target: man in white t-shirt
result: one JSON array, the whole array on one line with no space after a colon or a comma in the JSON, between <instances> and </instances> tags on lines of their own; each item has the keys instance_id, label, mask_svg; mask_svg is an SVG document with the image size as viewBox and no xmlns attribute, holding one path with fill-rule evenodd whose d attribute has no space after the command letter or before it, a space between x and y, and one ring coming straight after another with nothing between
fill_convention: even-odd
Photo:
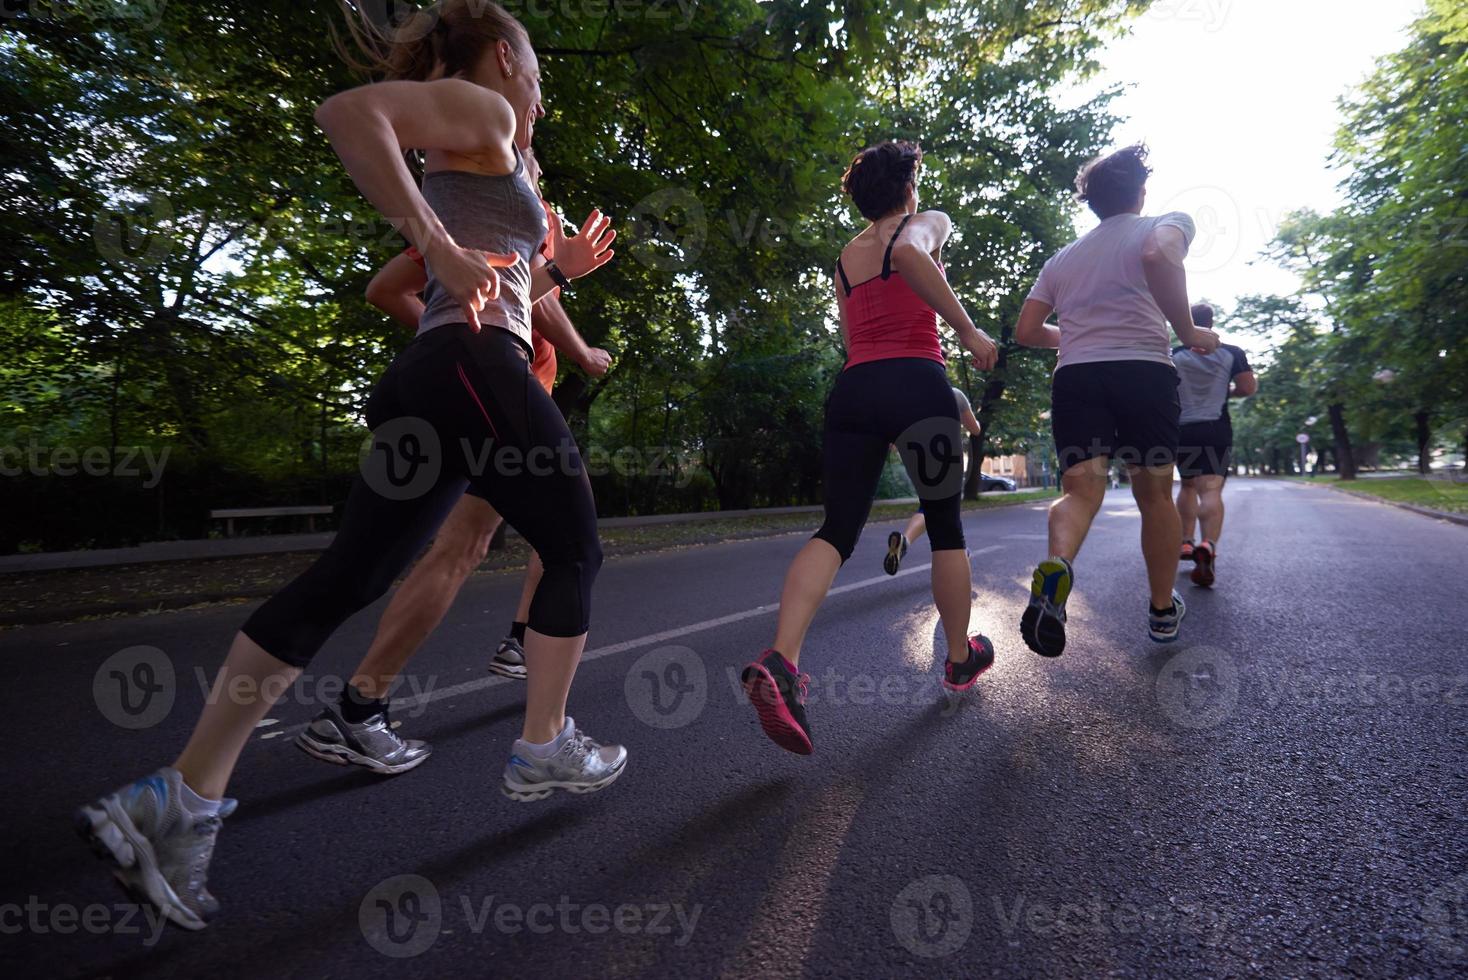
<instances>
[{"instance_id":1,"label":"man in white t-shirt","mask_svg":"<svg viewBox=\"0 0 1468 980\"><path fill-rule=\"evenodd\" d=\"M1186 609L1173 587L1179 557L1180 521L1170 493L1179 435L1178 378L1172 362L1168 323L1184 345L1210 351L1217 347L1218 336L1194 325L1190 312L1183 261L1195 231L1191 217L1179 212L1143 218L1148 169L1145 146L1135 144L1085 165L1076 179L1078 195L1102 221L1099 226L1049 258L1021 310L1014 337L1022 345L1060 349L1052 386L1051 422L1062 479L1062 495L1049 512L1049 556L1034 572L1030 601L1021 621L1021 633L1029 647L1044 656L1059 656L1065 645L1065 605L1075 579L1072 564L1102 503L1112 458L1128 465L1134 497L1142 516L1142 545L1150 588L1148 633L1156 642L1173 642ZM1046 322L1054 312L1059 326Z\"/></svg>"}]
</instances>

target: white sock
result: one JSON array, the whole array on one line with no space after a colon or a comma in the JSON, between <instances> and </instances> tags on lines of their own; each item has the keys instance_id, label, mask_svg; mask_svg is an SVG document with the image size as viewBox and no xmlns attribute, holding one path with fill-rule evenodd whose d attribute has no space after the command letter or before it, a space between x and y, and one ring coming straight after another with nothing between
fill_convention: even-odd
<instances>
[{"instance_id":1,"label":"white sock","mask_svg":"<svg viewBox=\"0 0 1468 980\"><path fill-rule=\"evenodd\" d=\"M548 743L537 743L521 740L526 750L534 757L544 759L554 755L571 735L573 729L571 719L568 717L562 731Z\"/></svg>"},{"instance_id":2,"label":"white sock","mask_svg":"<svg viewBox=\"0 0 1468 980\"><path fill-rule=\"evenodd\" d=\"M180 791L179 796L182 806L191 816L199 818L207 818L218 813L222 805L223 800L209 800L200 796L181 779L179 783Z\"/></svg>"}]
</instances>

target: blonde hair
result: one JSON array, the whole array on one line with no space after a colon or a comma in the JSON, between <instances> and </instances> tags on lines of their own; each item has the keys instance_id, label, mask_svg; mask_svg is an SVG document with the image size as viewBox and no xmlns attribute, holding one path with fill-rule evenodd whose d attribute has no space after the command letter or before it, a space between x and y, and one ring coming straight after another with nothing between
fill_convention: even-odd
<instances>
[{"instance_id":1,"label":"blonde hair","mask_svg":"<svg viewBox=\"0 0 1468 980\"><path fill-rule=\"evenodd\" d=\"M442 0L416 11L394 26L369 12L375 5L369 0L337 0L345 18L348 38L344 40L333 23L331 31L334 48L349 66L381 78L422 81L437 77L452 77L472 70L492 46L505 40L521 58L531 50L530 36L522 24L501 6L489 0Z\"/></svg>"}]
</instances>

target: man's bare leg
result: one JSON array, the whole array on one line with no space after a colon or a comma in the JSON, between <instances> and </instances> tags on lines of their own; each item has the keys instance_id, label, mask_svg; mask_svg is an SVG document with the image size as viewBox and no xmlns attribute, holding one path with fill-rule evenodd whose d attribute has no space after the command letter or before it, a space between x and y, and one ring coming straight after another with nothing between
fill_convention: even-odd
<instances>
[{"instance_id":1,"label":"man's bare leg","mask_svg":"<svg viewBox=\"0 0 1468 980\"><path fill-rule=\"evenodd\" d=\"M502 519L484 499L466 493L447 517L429 549L398 588L382 618L371 647L351 678L351 684L364 700L384 700L398 675L446 614L468 576L483 562L491 537Z\"/></svg>"}]
</instances>

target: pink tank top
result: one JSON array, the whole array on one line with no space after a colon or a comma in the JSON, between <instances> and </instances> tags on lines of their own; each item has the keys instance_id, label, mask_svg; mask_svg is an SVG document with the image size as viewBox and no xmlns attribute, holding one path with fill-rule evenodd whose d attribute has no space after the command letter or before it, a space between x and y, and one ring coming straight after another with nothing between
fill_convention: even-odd
<instances>
[{"instance_id":1,"label":"pink tank top","mask_svg":"<svg viewBox=\"0 0 1468 980\"><path fill-rule=\"evenodd\" d=\"M938 336L938 316L891 267L891 249L912 215L908 215L901 223L887 246L880 275L852 287L838 258L837 271L846 295L846 314L848 341L847 368L871 361L898 358L919 358L945 362Z\"/></svg>"}]
</instances>

